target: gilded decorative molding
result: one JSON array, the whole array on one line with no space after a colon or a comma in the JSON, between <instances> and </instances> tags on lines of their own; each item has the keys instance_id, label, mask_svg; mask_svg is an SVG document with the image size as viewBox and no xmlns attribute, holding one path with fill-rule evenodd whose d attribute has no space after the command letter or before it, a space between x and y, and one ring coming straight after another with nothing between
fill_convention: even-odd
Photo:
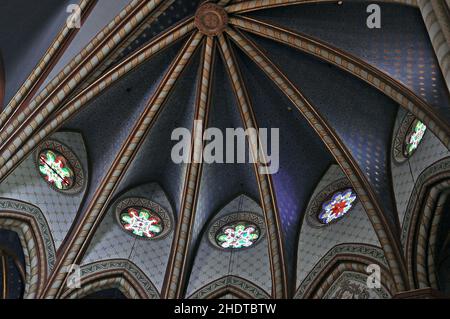
<instances>
[{"instance_id":1,"label":"gilded decorative molding","mask_svg":"<svg viewBox=\"0 0 450 319\"><path fill-rule=\"evenodd\" d=\"M416 118L413 114L407 113L402 120L394 136L392 148L392 156L396 163L400 164L405 162L409 158L404 155L404 146L408 131L411 127Z\"/></svg>"},{"instance_id":2,"label":"gilded decorative molding","mask_svg":"<svg viewBox=\"0 0 450 319\"><path fill-rule=\"evenodd\" d=\"M74 195L79 193L84 190L87 182L85 176L86 175L80 160L78 158L69 147L62 143L56 140L52 139L48 139L39 145L34 154L34 159L37 172L39 169L39 160L40 152L46 150L51 150L56 151L62 155L68 162L73 171L74 175L74 184L72 188L65 190L61 190L54 186L47 183L52 189L63 194Z\"/></svg>"},{"instance_id":3,"label":"gilded decorative molding","mask_svg":"<svg viewBox=\"0 0 450 319\"><path fill-rule=\"evenodd\" d=\"M412 196L409 201L404 220L401 238L403 244L406 245L409 236L416 218L420 211L420 207L428 187L434 183L438 180L445 180L448 176L450 172L450 158L447 157L435 163L423 171L415 183L413 191L411 192Z\"/></svg>"},{"instance_id":4,"label":"gilded decorative molding","mask_svg":"<svg viewBox=\"0 0 450 319\"><path fill-rule=\"evenodd\" d=\"M208 117L211 100L212 81L215 57L215 41L213 37L208 37L204 43L201 61L200 72L198 79L196 100L195 105L195 114L193 118L191 144L190 160L187 166L181 205L180 221L177 228L173 241L173 247L170 257L166 274L165 284L163 289L165 298L178 298L182 297L186 279L186 260L191 242L191 229L195 219L195 213L197 205L197 200L202 172L202 152L204 145L203 136L200 135L208 125ZM196 121L201 121L201 125L195 125Z\"/></svg>"},{"instance_id":5,"label":"gilded decorative molding","mask_svg":"<svg viewBox=\"0 0 450 319\"><path fill-rule=\"evenodd\" d=\"M402 242L405 247L406 258L408 263L408 269L409 279L413 287L420 288L424 288L436 283L436 279L434 274L430 272L434 269L434 260L430 254L434 249L431 245L436 239L437 230L436 226L442 212L442 206L448 196L450 188L450 158L448 157L435 163L423 171L415 183L411 197L408 203L401 235Z\"/></svg>"},{"instance_id":6,"label":"gilded decorative molding","mask_svg":"<svg viewBox=\"0 0 450 319\"><path fill-rule=\"evenodd\" d=\"M83 108L93 99L131 71L139 66L153 56L179 40L191 32L194 27L192 20L182 22L169 32L162 35L149 43L126 59L121 63L110 70L88 88L81 92L71 100L60 110L53 116L51 121L29 138L23 136L23 142L20 135L15 144L11 144L0 158L0 181L2 181L39 143L58 129L66 121ZM22 146L21 144L26 141Z\"/></svg>"},{"instance_id":7,"label":"gilded decorative molding","mask_svg":"<svg viewBox=\"0 0 450 319\"><path fill-rule=\"evenodd\" d=\"M406 265L404 264L400 245L397 242L395 234L386 221L376 197L369 184L366 178L344 145L332 130L329 125L299 91L273 63L251 41L247 39L241 34L229 28L227 32L236 43L267 75L280 89L298 109L318 135L330 151L352 184L372 223L382 246L390 263L390 267L395 277L399 290L402 290L407 281L406 274Z\"/></svg>"},{"instance_id":8,"label":"gilded decorative molding","mask_svg":"<svg viewBox=\"0 0 450 319\"><path fill-rule=\"evenodd\" d=\"M408 88L388 75L365 62L349 54L330 45L305 35L286 30L277 26L273 25L247 17L230 17L230 24L242 30L253 33L292 47L332 64L366 82L386 95L399 104L418 118L438 137L447 148L450 148L450 126L434 109Z\"/></svg>"},{"instance_id":9,"label":"gilded decorative molding","mask_svg":"<svg viewBox=\"0 0 450 319\"><path fill-rule=\"evenodd\" d=\"M417 0L426 26L441 69L448 89L450 88L450 19L449 10L446 4L443 0Z\"/></svg>"},{"instance_id":10,"label":"gilded decorative molding","mask_svg":"<svg viewBox=\"0 0 450 319\"><path fill-rule=\"evenodd\" d=\"M271 175L265 173L266 167L260 163L266 163L264 152L258 151L260 143L258 137L250 135L248 140L250 147L252 156L255 162L254 166L257 179L260 196L265 218L268 237L269 257L271 261L272 279L272 298L286 298L288 294L286 271L283 243L283 236L280 223L280 218L274 192ZM237 100L240 113L245 129L253 128L259 130L255 117L254 112L234 55L230 48L228 41L223 35L219 35L219 40L221 51L234 91ZM263 159L258 160L262 155Z\"/></svg>"},{"instance_id":11,"label":"gilded decorative molding","mask_svg":"<svg viewBox=\"0 0 450 319\"><path fill-rule=\"evenodd\" d=\"M258 241L254 245L250 246L253 247L259 243L266 235L266 228L264 219L257 214L252 212L242 212L235 212L221 217L213 221L209 227L208 232L208 239L212 246L218 249L224 249L216 243L216 235L219 230L224 226L230 223L239 221L243 221L251 223L258 227L260 231ZM240 248L241 250L246 248Z\"/></svg>"},{"instance_id":12,"label":"gilded decorative molding","mask_svg":"<svg viewBox=\"0 0 450 319\"><path fill-rule=\"evenodd\" d=\"M26 142L54 111L58 109L70 93L76 89L83 79L87 77L99 63L105 59L138 25L160 5L163 0L138 1L134 0L119 16L118 21L114 20L107 28L98 34L95 47L92 42L63 69L55 79L32 101L20 110L20 114L12 119L0 132L0 140L3 142L0 145L0 166L3 166L8 159L13 155L19 146ZM123 13L126 13L123 19Z\"/></svg>"},{"instance_id":13,"label":"gilded decorative molding","mask_svg":"<svg viewBox=\"0 0 450 319\"><path fill-rule=\"evenodd\" d=\"M78 225L73 231L73 233L55 268L55 270L47 285L45 292L45 298L53 297L57 296L67 276L62 270L66 266L81 259L85 247L93 235L101 220L111 196L142 143L143 139L149 132L163 108L166 101L180 75L188 64L192 56L201 42L203 36L198 33L194 33L189 39L173 63L156 91L149 100L143 112L133 127L129 136L123 144L110 169L100 184L93 198L88 206L87 211Z\"/></svg>"},{"instance_id":14,"label":"gilded decorative molding","mask_svg":"<svg viewBox=\"0 0 450 319\"><path fill-rule=\"evenodd\" d=\"M161 206L157 203L145 198L141 197L126 197L113 204L115 212L116 221L120 226L120 215L126 208L131 207L142 207L150 210L155 213L161 218L163 226L162 232L158 234L155 238L136 237L140 239L149 240L158 240L163 239L169 235L173 231L174 223L172 214L167 211ZM125 231L127 230L120 227Z\"/></svg>"},{"instance_id":15,"label":"gilded decorative molding","mask_svg":"<svg viewBox=\"0 0 450 319\"><path fill-rule=\"evenodd\" d=\"M5 71L3 62L3 58L0 50L0 108L3 108L3 104L5 93L5 88L6 84L5 80Z\"/></svg>"}]
</instances>

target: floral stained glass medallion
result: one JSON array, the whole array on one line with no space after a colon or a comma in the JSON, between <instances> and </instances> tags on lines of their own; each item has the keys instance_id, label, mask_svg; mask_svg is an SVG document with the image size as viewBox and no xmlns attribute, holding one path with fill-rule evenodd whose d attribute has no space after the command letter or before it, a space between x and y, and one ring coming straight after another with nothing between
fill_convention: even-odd
<instances>
[{"instance_id":1,"label":"floral stained glass medallion","mask_svg":"<svg viewBox=\"0 0 450 319\"><path fill-rule=\"evenodd\" d=\"M409 131L406 136L404 144L404 155L405 157L409 157L415 152L422 140L426 132L427 128L425 124L418 120L415 120L409 129Z\"/></svg>"},{"instance_id":2,"label":"floral stained glass medallion","mask_svg":"<svg viewBox=\"0 0 450 319\"><path fill-rule=\"evenodd\" d=\"M238 223L229 224L223 227L217 232L216 237L216 242L221 248L230 249L239 249L249 247L253 245L260 237L260 232L259 228L255 225L247 222L236 222Z\"/></svg>"},{"instance_id":3,"label":"floral stained glass medallion","mask_svg":"<svg viewBox=\"0 0 450 319\"><path fill-rule=\"evenodd\" d=\"M67 159L61 154L56 151L47 149L40 152L39 155L39 161L38 165L41 176L45 179L47 183L59 190L68 190L72 188L74 184L74 180L75 176L72 168Z\"/></svg>"},{"instance_id":4,"label":"floral stained glass medallion","mask_svg":"<svg viewBox=\"0 0 450 319\"><path fill-rule=\"evenodd\" d=\"M322 206L322 208L318 216L319 220L322 224L328 224L341 218L348 214L353 207L356 202L357 196L355 192L351 188L343 191L339 191L334 194L331 199L325 202Z\"/></svg>"},{"instance_id":5,"label":"floral stained glass medallion","mask_svg":"<svg viewBox=\"0 0 450 319\"><path fill-rule=\"evenodd\" d=\"M156 237L162 233L164 229L163 221L159 215L150 209L142 207L129 207L122 211L119 218L121 224L124 229L138 237L152 239Z\"/></svg>"}]
</instances>

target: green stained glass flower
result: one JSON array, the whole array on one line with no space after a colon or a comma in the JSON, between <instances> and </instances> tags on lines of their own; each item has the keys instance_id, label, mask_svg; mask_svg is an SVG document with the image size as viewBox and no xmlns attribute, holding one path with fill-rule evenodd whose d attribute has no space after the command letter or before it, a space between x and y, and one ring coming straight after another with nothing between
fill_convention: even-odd
<instances>
[{"instance_id":1,"label":"green stained glass flower","mask_svg":"<svg viewBox=\"0 0 450 319\"><path fill-rule=\"evenodd\" d=\"M39 171L41 175L45 180L49 184L60 190L68 190L74 186L74 178L75 178L73 170L68 161L63 155L54 150L42 150L39 155Z\"/></svg>"},{"instance_id":2,"label":"green stained glass flower","mask_svg":"<svg viewBox=\"0 0 450 319\"><path fill-rule=\"evenodd\" d=\"M216 235L216 243L221 247L227 249L239 249L249 247L253 245L260 237L260 232L259 228L255 225L247 222L243 221L227 225L221 228Z\"/></svg>"},{"instance_id":3,"label":"green stained glass flower","mask_svg":"<svg viewBox=\"0 0 450 319\"><path fill-rule=\"evenodd\" d=\"M425 124L418 120L415 120L409 129L409 130L406 136L404 144L404 155L405 157L409 157L416 151L424 136L426 132L427 128Z\"/></svg>"},{"instance_id":4,"label":"green stained glass flower","mask_svg":"<svg viewBox=\"0 0 450 319\"><path fill-rule=\"evenodd\" d=\"M139 237L148 238L154 238L163 232L163 224L162 220L158 214L154 212L149 209L141 207L129 207L122 212L119 217L121 224L125 230Z\"/></svg>"}]
</instances>

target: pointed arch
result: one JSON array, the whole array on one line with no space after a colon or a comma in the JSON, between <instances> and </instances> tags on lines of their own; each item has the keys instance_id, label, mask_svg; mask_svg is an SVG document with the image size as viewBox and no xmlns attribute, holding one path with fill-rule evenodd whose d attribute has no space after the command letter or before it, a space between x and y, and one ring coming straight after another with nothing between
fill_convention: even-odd
<instances>
[{"instance_id":1,"label":"pointed arch","mask_svg":"<svg viewBox=\"0 0 450 319\"><path fill-rule=\"evenodd\" d=\"M225 31L242 50L257 64L277 85L314 129L327 147L348 178L351 182L361 201L371 221L390 264L390 267L396 278L397 290L403 290L407 284L406 267L401 250L401 246L395 228L389 224L386 218L385 212L373 187L357 162L341 139L335 133L328 122L277 67L270 60L260 49L239 32L229 28ZM229 20L232 22L234 18Z\"/></svg>"},{"instance_id":2,"label":"pointed arch","mask_svg":"<svg viewBox=\"0 0 450 319\"><path fill-rule=\"evenodd\" d=\"M79 30L78 28L70 28L66 23L64 25L54 39L45 53L39 61L35 68L31 71L27 78L22 85L4 108L4 112L0 113L0 127L4 125L10 118L14 116L21 106L25 105L30 102L36 92L37 93L41 85L72 42ZM81 14L81 21L85 21L88 17L97 3L97 0L81 0L79 3ZM0 98L0 107L2 102Z\"/></svg>"},{"instance_id":3,"label":"pointed arch","mask_svg":"<svg viewBox=\"0 0 450 319\"><path fill-rule=\"evenodd\" d=\"M215 211L210 221L206 223L202 230L202 235L195 253L195 257L187 284L186 297L198 293L208 285L214 283L221 286L213 289L210 287L208 291L200 294L210 294L210 289L214 290L213 299L226 292L226 287L231 284L224 278L240 276L241 279L258 285L265 295L272 291L273 279L273 274L271 271L269 254L268 235L264 217L264 213L259 203L254 200L250 197L241 193L219 209ZM251 247L242 249L223 251L216 242L214 234L225 225L237 221L245 220L256 225L260 231L260 239ZM258 259L258 263L253 262Z\"/></svg>"},{"instance_id":4,"label":"pointed arch","mask_svg":"<svg viewBox=\"0 0 450 319\"><path fill-rule=\"evenodd\" d=\"M83 267L102 260L118 260L127 259L137 267L145 274L156 288L158 292L160 291L164 280L164 273L170 252L174 230L176 223L176 217L168 196L158 182L151 182L130 188L118 194L108 205L107 211L101 222L96 225L86 250L81 257L79 264ZM159 217L163 220L164 227L162 232L154 239L150 241L136 238L122 227L118 218L123 209L132 206L154 208L158 213Z\"/></svg>"},{"instance_id":5,"label":"pointed arch","mask_svg":"<svg viewBox=\"0 0 450 319\"><path fill-rule=\"evenodd\" d=\"M39 292L43 289L48 273L52 270L55 259L55 249L53 240L47 223L41 211L36 207L30 204L10 199L0 198L0 228L13 231L18 234L23 249L25 260L25 284L24 299L31 299L36 298Z\"/></svg>"},{"instance_id":6,"label":"pointed arch","mask_svg":"<svg viewBox=\"0 0 450 319\"><path fill-rule=\"evenodd\" d=\"M381 283L392 296L395 289L395 282L393 277L389 270L383 251L379 248L371 245L351 244L342 244L334 247L318 262L298 288L293 299L308 299L310 298L319 299L323 298L334 282L345 272L354 272L366 275L370 274L366 270L367 266L373 264L379 265L381 270Z\"/></svg>"},{"instance_id":7,"label":"pointed arch","mask_svg":"<svg viewBox=\"0 0 450 319\"><path fill-rule=\"evenodd\" d=\"M437 232L440 219L443 213L443 206L448 198L450 191L450 156L435 163L429 167L420 175L415 184L408 205L406 212L404 225L402 231L402 239L405 249L408 266L409 279L412 285L417 288L421 288L432 287L437 288L437 281L435 270L433 251L433 247L436 240Z\"/></svg>"},{"instance_id":8,"label":"pointed arch","mask_svg":"<svg viewBox=\"0 0 450 319\"><path fill-rule=\"evenodd\" d=\"M363 206L357 199L351 211L340 220L327 225L320 223L318 216L325 201L326 201L338 191L352 187L350 182L346 177L340 166L336 164L332 164L326 171L318 182L302 215L302 220L298 227L298 235L296 245L297 249L296 262L296 288L300 286L310 272L323 256L326 256L329 251L338 245L347 244L363 244L376 246L380 246L380 242Z\"/></svg>"},{"instance_id":9,"label":"pointed arch","mask_svg":"<svg viewBox=\"0 0 450 319\"><path fill-rule=\"evenodd\" d=\"M89 164L86 144L81 134L74 131L61 131L54 134L39 145L35 152L26 157L20 164L16 170L4 181L0 185L0 198L10 198L37 206L48 222L55 248L58 249L67 235L70 228L76 217L76 214L82 204L83 198L87 190L89 176L88 173ZM44 180L38 169L39 162L38 159L40 151L47 149L52 149L64 156L72 168L76 182L70 190L62 192L53 187Z\"/></svg>"},{"instance_id":10,"label":"pointed arch","mask_svg":"<svg viewBox=\"0 0 450 319\"><path fill-rule=\"evenodd\" d=\"M77 299L82 298L91 294L102 290L114 288L119 289L128 299L160 299L158 291L148 277L134 264L128 260L118 259L114 260L106 260L93 263L81 267L81 288L68 288L67 286L61 296L64 299Z\"/></svg>"},{"instance_id":11,"label":"pointed arch","mask_svg":"<svg viewBox=\"0 0 450 319\"><path fill-rule=\"evenodd\" d=\"M188 299L217 299L228 294L230 294L241 299L269 299L270 297L264 290L251 282L245 279L238 276L229 275L218 279L202 287L192 294Z\"/></svg>"},{"instance_id":12,"label":"pointed arch","mask_svg":"<svg viewBox=\"0 0 450 319\"><path fill-rule=\"evenodd\" d=\"M230 24L238 29L266 38L291 47L305 53L313 56L324 62L329 63L369 84L396 102L402 107L413 114L430 128L448 149L450 146L450 126L442 115L415 93L398 81L377 68L351 54L319 40L306 35L291 31L278 26L251 18L242 16L230 18Z\"/></svg>"}]
</instances>

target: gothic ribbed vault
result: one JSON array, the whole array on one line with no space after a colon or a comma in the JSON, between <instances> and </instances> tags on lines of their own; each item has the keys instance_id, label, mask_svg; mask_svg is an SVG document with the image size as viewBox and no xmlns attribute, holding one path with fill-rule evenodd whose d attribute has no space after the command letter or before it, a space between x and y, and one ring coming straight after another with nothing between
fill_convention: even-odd
<instances>
[{"instance_id":1,"label":"gothic ribbed vault","mask_svg":"<svg viewBox=\"0 0 450 319\"><path fill-rule=\"evenodd\" d=\"M55 298L343 298L349 294L356 298L390 298L421 289L448 292L448 211L450 126L450 100L448 88L416 0L369 1L382 9L382 28L373 30L366 26L368 1L282 0L80 0L81 28L70 28L67 23L69 1L47 0L36 2L16 0L0 3L0 251L2 278L9 278L2 297ZM196 162L207 142L197 138L196 129L279 129L279 171L266 175L262 163ZM154 205L158 208L167 231L156 240L144 240L125 231L118 219L118 207ZM211 230L242 218L257 226L261 236L253 247L235 251L216 248ZM77 184L72 194L48 185L38 170L41 153L50 148L65 157ZM317 211L329 196L345 187L353 189L358 198L348 216L327 226L317 224ZM191 133L189 162L179 164L172 161L173 131L184 127ZM409 158L402 153L403 139L415 119L428 127L420 145ZM375 289L366 289L367 267L374 264L381 268L381 285ZM68 267L78 265L82 288L71 288ZM259 152L250 138L248 160Z\"/></svg>"}]
</instances>

